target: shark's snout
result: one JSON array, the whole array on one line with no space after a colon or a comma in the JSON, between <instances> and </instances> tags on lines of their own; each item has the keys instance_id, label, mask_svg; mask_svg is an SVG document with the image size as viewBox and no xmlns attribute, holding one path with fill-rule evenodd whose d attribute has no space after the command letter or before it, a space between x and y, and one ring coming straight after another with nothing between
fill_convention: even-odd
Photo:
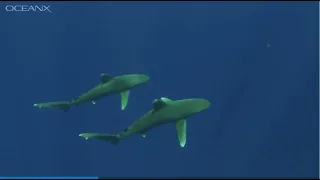
<instances>
[{"instance_id":1,"label":"shark's snout","mask_svg":"<svg viewBox=\"0 0 320 180\"><path fill-rule=\"evenodd\" d=\"M128 75L128 79L130 79L131 84L137 84L135 85L141 84L146 82L150 79L149 76L148 76L144 74L130 74L132 75Z\"/></svg>"},{"instance_id":2,"label":"shark's snout","mask_svg":"<svg viewBox=\"0 0 320 180\"><path fill-rule=\"evenodd\" d=\"M136 81L142 82L140 83L147 82L150 78L150 77L146 75L142 74L137 74L139 75L134 75L135 77L134 78L138 80Z\"/></svg>"},{"instance_id":3,"label":"shark's snout","mask_svg":"<svg viewBox=\"0 0 320 180\"><path fill-rule=\"evenodd\" d=\"M191 99L186 99L175 101L175 103L179 106L184 108L186 112L190 113L191 114L198 113L205 110L209 108L211 104L208 100L200 98L193 98Z\"/></svg>"},{"instance_id":4,"label":"shark's snout","mask_svg":"<svg viewBox=\"0 0 320 180\"><path fill-rule=\"evenodd\" d=\"M211 104L211 102L205 99L194 99L193 102L194 106L199 112L209 108Z\"/></svg>"}]
</instances>

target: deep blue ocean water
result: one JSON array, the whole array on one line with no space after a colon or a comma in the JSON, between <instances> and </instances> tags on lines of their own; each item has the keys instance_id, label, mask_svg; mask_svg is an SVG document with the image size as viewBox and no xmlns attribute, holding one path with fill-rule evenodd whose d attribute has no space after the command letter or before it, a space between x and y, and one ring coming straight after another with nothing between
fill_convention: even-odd
<instances>
[{"instance_id":1,"label":"deep blue ocean water","mask_svg":"<svg viewBox=\"0 0 320 180\"><path fill-rule=\"evenodd\" d=\"M49 2L23 3L31 5L51 5L51 12L6 12L5 5L20 5L21 3L0 3L0 59L1 98L0 133L0 176L95 176L118 177L317 177L319 172L319 118L318 72L319 66L319 21L318 2L132 2ZM86 141L77 136L81 132L115 133L122 130L150 109L153 100L163 96L175 99L194 97L206 98L213 103L210 109L188 119L188 140L185 148L179 148L174 125L166 125L151 131L146 138L135 136L123 141L117 146L101 141ZM37 109L32 106L38 102L71 99L97 84L101 73L106 73L114 76L133 73L146 73L152 78L148 83L131 91L128 107L125 111L120 111L120 97L116 95L104 98L95 105L89 103L72 109L67 113L53 109Z\"/></svg>"}]
</instances>

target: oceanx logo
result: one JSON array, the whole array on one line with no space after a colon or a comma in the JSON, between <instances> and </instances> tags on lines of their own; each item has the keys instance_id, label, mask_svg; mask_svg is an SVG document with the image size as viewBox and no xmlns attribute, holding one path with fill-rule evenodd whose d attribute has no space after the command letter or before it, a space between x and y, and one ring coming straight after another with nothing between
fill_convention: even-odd
<instances>
[{"instance_id":1,"label":"oceanx logo","mask_svg":"<svg viewBox=\"0 0 320 180\"><path fill-rule=\"evenodd\" d=\"M13 12L48 12L52 13L51 8L50 10L51 6L52 5L6 5L5 8L6 11Z\"/></svg>"}]
</instances>

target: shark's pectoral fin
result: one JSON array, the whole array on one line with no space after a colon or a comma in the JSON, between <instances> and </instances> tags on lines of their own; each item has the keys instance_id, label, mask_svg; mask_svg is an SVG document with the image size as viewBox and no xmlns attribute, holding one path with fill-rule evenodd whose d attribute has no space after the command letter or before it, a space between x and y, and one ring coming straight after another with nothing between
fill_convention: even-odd
<instances>
[{"instance_id":1,"label":"shark's pectoral fin","mask_svg":"<svg viewBox=\"0 0 320 180\"><path fill-rule=\"evenodd\" d=\"M100 80L102 84L103 84L111 80L112 79L114 78L108 75L103 73L102 75L101 73Z\"/></svg>"},{"instance_id":2,"label":"shark's pectoral fin","mask_svg":"<svg viewBox=\"0 0 320 180\"><path fill-rule=\"evenodd\" d=\"M186 119L182 119L176 122L176 129L179 141L181 147L184 147L186 143L187 137L187 123Z\"/></svg>"},{"instance_id":3,"label":"shark's pectoral fin","mask_svg":"<svg viewBox=\"0 0 320 180\"><path fill-rule=\"evenodd\" d=\"M92 101L92 104L96 104L96 101Z\"/></svg>"},{"instance_id":4,"label":"shark's pectoral fin","mask_svg":"<svg viewBox=\"0 0 320 180\"><path fill-rule=\"evenodd\" d=\"M125 91L121 93L120 92L121 100L121 108L123 111L126 107L127 106L130 92L128 89L127 91Z\"/></svg>"}]
</instances>

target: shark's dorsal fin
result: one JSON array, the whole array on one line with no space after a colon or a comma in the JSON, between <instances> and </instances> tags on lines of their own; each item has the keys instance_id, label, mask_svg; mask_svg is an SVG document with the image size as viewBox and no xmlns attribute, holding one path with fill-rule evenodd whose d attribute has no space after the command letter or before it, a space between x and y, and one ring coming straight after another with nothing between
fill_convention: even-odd
<instances>
[{"instance_id":1,"label":"shark's dorsal fin","mask_svg":"<svg viewBox=\"0 0 320 180\"><path fill-rule=\"evenodd\" d=\"M112 79L114 78L108 75L103 73L102 75L101 73L100 80L102 84L103 84L111 80Z\"/></svg>"},{"instance_id":2,"label":"shark's dorsal fin","mask_svg":"<svg viewBox=\"0 0 320 180\"><path fill-rule=\"evenodd\" d=\"M166 105L164 102L158 99L156 99L152 102L153 110L157 110L160 109Z\"/></svg>"},{"instance_id":3,"label":"shark's dorsal fin","mask_svg":"<svg viewBox=\"0 0 320 180\"><path fill-rule=\"evenodd\" d=\"M153 109L156 110L158 110L164 107L169 103L171 102L171 100L167 98L163 97L159 99L155 99L152 104L153 105Z\"/></svg>"},{"instance_id":4,"label":"shark's dorsal fin","mask_svg":"<svg viewBox=\"0 0 320 180\"><path fill-rule=\"evenodd\" d=\"M161 101L166 102L164 103L168 104L173 101L171 100L170 99L165 97L161 97L161 99L160 97Z\"/></svg>"},{"instance_id":5,"label":"shark's dorsal fin","mask_svg":"<svg viewBox=\"0 0 320 180\"><path fill-rule=\"evenodd\" d=\"M184 147L186 143L187 139L187 123L186 119L182 119L176 122L176 129L178 137L179 142L181 147Z\"/></svg>"}]
</instances>

